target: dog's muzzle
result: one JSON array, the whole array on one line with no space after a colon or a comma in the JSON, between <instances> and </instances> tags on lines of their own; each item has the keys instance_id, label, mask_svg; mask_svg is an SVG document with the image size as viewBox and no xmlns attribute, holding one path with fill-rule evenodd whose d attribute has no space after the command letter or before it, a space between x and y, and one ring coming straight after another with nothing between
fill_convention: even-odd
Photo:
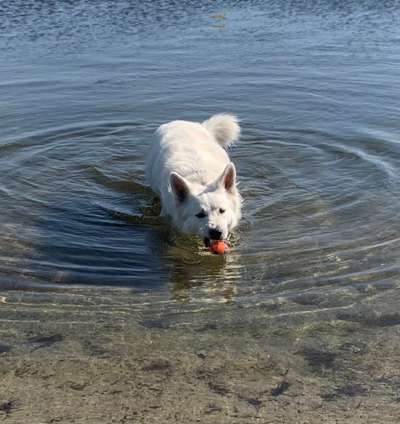
<instances>
[{"instance_id":1,"label":"dog's muzzle","mask_svg":"<svg viewBox=\"0 0 400 424\"><path fill-rule=\"evenodd\" d=\"M222 232L218 229L214 228L210 228L208 232L209 234L209 238L212 240L222 240Z\"/></svg>"}]
</instances>

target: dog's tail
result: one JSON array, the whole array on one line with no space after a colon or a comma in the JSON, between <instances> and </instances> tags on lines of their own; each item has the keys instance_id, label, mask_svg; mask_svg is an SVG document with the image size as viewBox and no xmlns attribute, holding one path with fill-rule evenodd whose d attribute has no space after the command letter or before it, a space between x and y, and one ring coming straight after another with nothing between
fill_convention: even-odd
<instances>
[{"instance_id":1,"label":"dog's tail","mask_svg":"<svg viewBox=\"0 0 400 424\"><path fill-rule=\"evenodd\" d=\"M202 124L215 138L218 143L223 147L227 147L233 143L239 138L240 132L240 128L237 117L229 114L217 114L202 123Z\"/></svg>"}]
</instances>

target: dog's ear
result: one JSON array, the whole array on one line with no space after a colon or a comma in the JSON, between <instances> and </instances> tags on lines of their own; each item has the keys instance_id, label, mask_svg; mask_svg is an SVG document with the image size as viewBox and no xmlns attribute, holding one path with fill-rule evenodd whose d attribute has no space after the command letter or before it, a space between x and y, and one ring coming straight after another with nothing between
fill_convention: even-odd
<instances>
[{"instance_id":1,"label":"dog's ear","mask_svg":"<svg viewBox=\"0 0 400 424\"><path fill-rule=\"evenodd\" d=\"M189 183L182 177L178 174L174 172L171 172L170 177L170 183L172 191L176 197L179 202L182 202L186 200L190 193Z\"/></svg>"},{"instance_id":2,"label":"dog's ear","mask_svg":"<svg viewBox=\"0 0 400 424\"><path fill-rule=\"evenodd\" d=\"M236 183L236 172L234 164L231 161L225 168L223 172L217 181L218 185L224 187L226 191L231 192L235 189Z\"/></svg>"}]
</instances>

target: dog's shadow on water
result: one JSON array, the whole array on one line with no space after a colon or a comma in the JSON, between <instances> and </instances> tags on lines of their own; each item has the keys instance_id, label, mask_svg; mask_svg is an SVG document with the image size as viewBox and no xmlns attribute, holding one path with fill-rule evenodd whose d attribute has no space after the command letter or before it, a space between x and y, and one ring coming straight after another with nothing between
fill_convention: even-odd
<instances>
[{"instance_id":1,"label":"dog's shadow on water","mask_svg":"<svg viewBox=\"0 0 400 424\"><path fill-rule=\"evenodd\" d=\"M128 233L133 229L144 234L144 244L143 249L147 250L149 256L157 257L167 275L166 284L168 284L172 299L179 302L189 302L199 297L228 302L233 300L235 296L235 282L240 276L239 268L232 265L235 255L222 256L211 254L197 237L184 235L172 227L168 218L160 216L161 210L161 201L152 190L144 184L135 180L123 181L117 181L109 178L96 171L96 178L97 182L115 190L131 193L134 200L131 210L118 208L113 205L97 205L101 210L117 223L125 225ZM154 279L161 278L161 275L157 276L157 271L154 271Z\"/></svg>"}]
</instances>

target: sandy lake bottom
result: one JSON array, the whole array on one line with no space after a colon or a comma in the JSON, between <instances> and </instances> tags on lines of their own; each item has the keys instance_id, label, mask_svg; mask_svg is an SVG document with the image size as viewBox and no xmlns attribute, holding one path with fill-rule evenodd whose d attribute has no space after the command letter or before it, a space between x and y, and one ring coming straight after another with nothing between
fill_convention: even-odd
<instances>
[{"instance_id":1,"label":"sandy lake bottom","mask_svg":"<svg viewBox=\"0 0 400 424\"><path fill-rule=\"evenodd\" d=\"M399 325L400 321L398 288L371 292L357 307L331 308L293 312L290 302L265 303L249 309L223 303L217 308L193 310L184 306L173 308L164 313L146 312L145 302L158 303L156 298L138 299L122 290L117 296L114 290L112 296L105 290L95 296L87 290L77 290L73 293L36 294L12 291L4 292L1 299L0 392L0 421L10 423L184 423L352 423L397 423L399 415L400 356L398 350ZM313 300L304 298L303 305Z\"/></svg>"}]
</instances>

